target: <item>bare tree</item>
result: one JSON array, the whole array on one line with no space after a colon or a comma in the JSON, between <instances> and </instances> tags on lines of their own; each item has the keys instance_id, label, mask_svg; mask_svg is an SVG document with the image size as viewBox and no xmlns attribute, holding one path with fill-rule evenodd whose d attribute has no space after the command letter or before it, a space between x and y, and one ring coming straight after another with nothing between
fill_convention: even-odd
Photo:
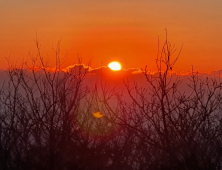
<instances>
[{"instance_id":1,"label":"bare tree","mask_svg":"<svg viewBox=\"0 0 222 170\"><path fill-rule=\"evenodd\" d=\"M199 74L192 69L188 85L192 92L188 93L178 90L182 82L179 77L174 76L172 70L180 54L181 49L174 58L176 48L169 43L166 35L166 40L156 58L157 74L152 74L146 67L143 73L147 83L145 88L136 83L132 87L129 81L124 81L126 90L130 100L126 100L124 91L117 91L117 87L110 87L104 80L90 85L84 83L88 73L88 69L82 65L81 58L75 67L67 71L62 71L61 66L64 60L60 55L59 45L54 49L56 61L54 69L49 68L49 62L42 56L39 44L36 40L37 52L37 57L31 57L32 67L24 63L21 67L11 66L7 70L9 81L0 89L0 169L79 169L83 170L96 169L128 169L139 170L152 169L156 170L169 169L221 169L222 143L221 135L222 131L221 120L221 93L222 87L219 77L203 79L199 78Z\"/></svg>"},{"instance_id":2,"label":"bare tree","mask_svg":"<svg viewBox=\"0 0 222 170\"><path fill-rule=\"evenodd\" d=\"M172 69L178 58L180 53L172 60L172 57L175 52L174 45L171 45L167 39L157 57L156 62L158 72L154 75L145 68L144 73L148 84L147 88L143 88L136 84L131 88L128 81L124 83L132 102L126 102L119 94L115 94L119 100L119 104L115 110L106 102L107 111L116 116L116 123L130 130L136 137L136 147L134 151L140 156L131 163L138 165L133 169L221 169L221 114L221 84L220 79L216 80L216 78L203 80L199 79L197 73L192 72L190 75L190 82L189 86L192 90L191 94L179 91L177 87L182 83L179 77L173 79Z\"/></svg>"}]
</instances>

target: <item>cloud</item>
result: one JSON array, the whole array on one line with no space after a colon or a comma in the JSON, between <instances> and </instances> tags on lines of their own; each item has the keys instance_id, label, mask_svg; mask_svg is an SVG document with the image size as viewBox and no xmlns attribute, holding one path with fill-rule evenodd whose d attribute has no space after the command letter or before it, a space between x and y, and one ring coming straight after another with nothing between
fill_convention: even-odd
<instances>
[{"instance_id":1,"label":"cloud","mask_svg":"<svg viewBox=\"0 0 222 170\"><path fill-rule=\"evenodd\" d=\"M83 65L85 64L74 64L76 65L72 65L67 67L62 70L62 71L66 72L70 72L76 74L80 74L78 73L85 74L90 71L93 70L88 66Z\"/></svg>"},{"instance_id":2,"label":"cloud","mask_svg":"<svg viewBox=\"0 0 222 170\"><path fill-rule=\"evenodd\" d=\"M222 69L218 70L209 72L209 74L217 76L222 76Z\"/></svg>"},{"instance_id":3,"label":"cloud","mask_svg":"<svg viewBox=\"0 0 222 170\"><path fill-rule=\"evenodd\" d=\"M92 85L95 83L101 82L105 82L109 84L111 86L113 85L124 86L124 81L130 84L131 87L133 87L135 83L139 86L144 87L148 87L148 83L145 76L144 75L144 70L138 69L140 68L135 68L123 69L119 71L113 71L108 67L105 66L93 69L83 64L76 64L67 67L60 71L64 73L69 72L72 74L87 74L86 78L84 82L84 85ZM176 80L178 77L182 82L179 88L183 91L187 91L188 86L186 85L191 84L190 78L191 79L190 75L191 73L189 72L181 74L176 73L172 71L172 81ZM215 78L220 81L219 79L222 72L222 68L221 70L216 70L205 73L196 72L198 75L200 79L204 80L208 77L209 78ZM9 78L6 70L0 70L0 85L1 87L5 81L6 84L9 80ZM32 77L32 72L28 69L24 69L24 72L26 72L28 76ZM38 75L40 74L44 74L42 69L37 70L39 69L35 70ZM150 72L150 74L156 77L160 76L155 72ZM53 69L45 69L48 71L53 71ZM60 74L61 77L64 74Z\"/></svg>"},{"instance_id":4,"label":"cloud","mask_svg":"<svg viewBox=\"0 0 222 170\"><path fill-rule=\"evenodd\" d=\"M126 77L131 75L132 74L140 74L143 72L140 69L136 68L123 69L118 71L112 71L109 67L103 66L104 67L100 67L95 69L92 69L88 72L90 73L98 75L109 76Z\"/></svg>"}]
</instances>

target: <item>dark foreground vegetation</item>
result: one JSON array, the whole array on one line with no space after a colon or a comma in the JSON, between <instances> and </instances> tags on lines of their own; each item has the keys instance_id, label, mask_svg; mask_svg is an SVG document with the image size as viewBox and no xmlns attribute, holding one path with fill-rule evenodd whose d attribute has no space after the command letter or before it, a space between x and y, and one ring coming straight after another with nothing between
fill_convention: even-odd
<instances>
[{"instance_id":1,"label":"dark foreground vegetation","mask_svg":"<svg viewBox=\"0 0 222 170\"><path fill-rule=\"evenodd\" d=\"M0 170L70 170L98 170L102 169L115 170L190 170L221 169L222 156L222 85L219 79L210 79L200 80L197 73L191 72L189 85L192 92L188 94L178 90L180 79L171 79L171 72L178 56L171 60L175 49L166 41L156 60L158 76L150 75L146 68L143 73L147 81L147 88L140 88L137 84L132 88L125 80L125 88L130 99L126 100L120 93L100 84L89 86L84 83L87 71L83 72L82 69L66 72L60 70L59 50L55 50L57 59L56 66L53 71L47 69L47 64L42 57L37 42L38 52L38 59L32 58L33 66L25 69L10 66L7 72L9 79L2 87L0 93ZM99 111L104 116L100 118L95 118L92 113Z\"/></svg>"}]
</instances>

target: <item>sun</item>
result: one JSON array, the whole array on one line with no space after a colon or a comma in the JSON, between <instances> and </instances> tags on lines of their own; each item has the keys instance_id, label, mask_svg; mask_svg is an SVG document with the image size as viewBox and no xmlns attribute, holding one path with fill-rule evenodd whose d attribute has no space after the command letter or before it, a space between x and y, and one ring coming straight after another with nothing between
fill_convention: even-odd
<instances>
[{"instance_id":1,"label":"sun","mask_svg":"<svg viewBox=\"0 0 222 170\"><path fill-rule=\"evenodd\" d=\"M108 65L109 68L114 71L118 71L121 70L121 64L119 62L113 61L112 63L111 61Z\"/></svg>"}]
</instances>

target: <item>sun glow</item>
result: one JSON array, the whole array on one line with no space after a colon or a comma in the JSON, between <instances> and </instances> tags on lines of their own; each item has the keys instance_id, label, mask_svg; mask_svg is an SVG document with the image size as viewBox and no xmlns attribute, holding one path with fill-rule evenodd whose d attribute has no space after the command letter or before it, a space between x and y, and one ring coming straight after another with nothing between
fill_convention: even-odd
<instances>
[{"instance_id":1,"label":"sun glow","mask_svg":"<svg viewBox=\"0 0 222 170\"><path fill-rule=\"evenodd\" d=\"M112 70L115 71L117 71L121 70L121 64L118 62L114 61L114 62L109 63L108 67Z\"/></svg>"}]
</instances>

